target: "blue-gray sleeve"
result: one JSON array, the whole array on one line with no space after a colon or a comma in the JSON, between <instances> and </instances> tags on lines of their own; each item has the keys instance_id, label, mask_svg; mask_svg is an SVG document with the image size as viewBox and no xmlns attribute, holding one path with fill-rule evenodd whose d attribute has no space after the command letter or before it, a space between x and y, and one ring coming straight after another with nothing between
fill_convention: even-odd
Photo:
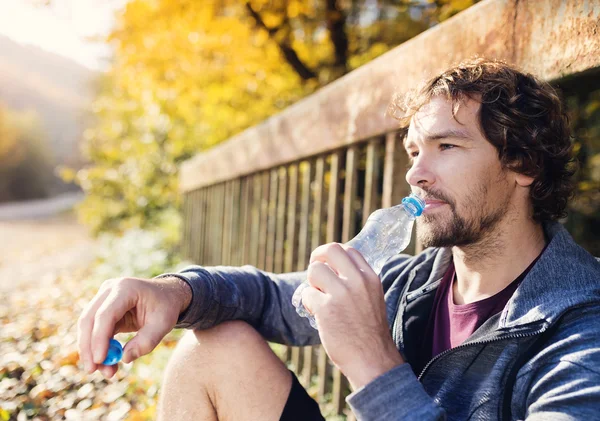
<instances>
[{"instance_id":1,"label":"blue-gray sleeve","mask_svg":"<svg viewBox=\"0 0 600 421\"><path fill-rule=\"evenodd\" d=\"M599 365L593 368L579 365L570 361L562 361L554 365L548 365L537 373L535 382L528 395L528 403L525 419L530 421L592 420L597 418L600 413L600 380Z\"/></svg>"},{"instance_id":2,"label":"blue-gray sleeve","mask_svg":"<svg viewBox=\"0 0 600 421\"><path fill-rule=\"evenodd\" d=\"M346 399L356 417L357 421L397 421L404 420L427 421L439 421L447 419L445 413L426 392L409 365L405 363L398 366L378 377L366 385L350 394Z\"/></svg>"},{"instance_id":3,"label":"blue-gray sleeve","mask_svg":"<svg viewBox=\"0 0 600 421\"><path fill-rule=\"evenodd\" d=\"M240 267L232 267L220 266L212 267L190 266L177 273L164 274L160 276L176 276L188 283L192 290L192 300L187 310L180 315L176 328L207 329L225 321L242 320L253 326L266 339L273 342L296 346L312 345L320 343L318 332L310 326L308 319L300 317L291 303L291 299L295 290L306 278L306 272L279 274L269 273L248 265Z\"/></svg>"},{"instance_id":4,"label":"blue-gray sleeve","mask_svg":"<svg viewBox=\"0 0 600 421\"><path fill-rule=\"evenodd\" d=\"M597 419L600 412L600 331L594 322L600 317L600 310L596 305L578 313L575 317L567 317L556 334L538 355L522 368L517 379L513 396L513 402L519 402L512 409L519 419L530 421L588 420Z\"/></svg>"}]
</instances>

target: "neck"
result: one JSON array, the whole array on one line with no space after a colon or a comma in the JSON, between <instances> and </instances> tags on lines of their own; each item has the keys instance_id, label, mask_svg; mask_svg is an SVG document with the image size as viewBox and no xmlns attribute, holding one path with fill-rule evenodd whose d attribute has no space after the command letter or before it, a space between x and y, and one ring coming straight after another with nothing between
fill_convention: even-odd
<instances>
[{"instance_id":1,"label":"neck","mask_svg":"<svg viewBox=\"0 0 600 421\"><path fill-rule=\"evenodd\" d=\"M519 276L539 255L545 246L545 238L542 226L529 219L515 219L508 221L504 219L497 227L478 243L463 247L456 247L452 249L457 281L453 286L453 291L455 304L465 304L481 300L494 295L501 291Z\"/></svg>"}]
</instances>

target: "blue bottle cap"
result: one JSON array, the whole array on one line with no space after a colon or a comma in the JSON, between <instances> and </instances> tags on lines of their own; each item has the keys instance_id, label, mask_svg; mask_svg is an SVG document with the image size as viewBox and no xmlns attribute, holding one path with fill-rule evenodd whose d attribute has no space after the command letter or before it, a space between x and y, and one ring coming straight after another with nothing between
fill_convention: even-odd
<instances>
[{"instance_id":1,"label":"blue bottle cap","mask_svg":"<svg viewBox=\"0 0 600 421\"><path fill-rule=\"evenodd\" d=\"M123 355L123 348L121 344L115 339L111 339L110 341L108 350L106 358L102 364L105 365L114 365L118 363L121 359Z\"/></svg>"},{"instance_id":2,"label":"blue bottle cap","mask_svg":"<svg viewBox=\"0 0 600 421\"><path fill-rule=\"evenodd\" d=\"M407 197L402 199L402 204L404 204L406 209L410 211L416 218L421 215L425 207L425 202L418 196L413 193Z\"/></svg>"}]
</instances>

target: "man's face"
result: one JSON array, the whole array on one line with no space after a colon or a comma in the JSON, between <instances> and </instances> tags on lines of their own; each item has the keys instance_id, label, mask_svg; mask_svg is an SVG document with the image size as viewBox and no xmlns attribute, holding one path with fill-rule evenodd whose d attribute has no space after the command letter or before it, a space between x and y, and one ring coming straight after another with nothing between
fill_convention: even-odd
<instances>
[{"instance_id":1,"label":"man's face","mask_svg":"<svg viewBox=\"0 0 600 421\"><path fill-rule=\"evenodd\" d=\"M404 145L413 164L405 177L414 192L426 200L426 207L422 217L417 219L417 234L424 247L439 247L462 246L478 243L497 227L507 213L516 186L512 172L502 169L497 151L481 132L478 119L479 102L470 99L462 103L456 115L456 120L452 115L452 103L441 97L435 97L413 116Z\"/></svg>"}]
</instances>

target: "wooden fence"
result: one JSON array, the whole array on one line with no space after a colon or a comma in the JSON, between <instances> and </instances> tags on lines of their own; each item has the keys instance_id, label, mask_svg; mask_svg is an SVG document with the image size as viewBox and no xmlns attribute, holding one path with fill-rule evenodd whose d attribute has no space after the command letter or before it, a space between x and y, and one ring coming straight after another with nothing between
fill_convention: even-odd
<instances>
[{"instance_id":1,"label":"wooden fence","mask_svg":"<svg viewBox=\"0 0 600 421\"><path fill-rule=\"evenodd\" d=\"M306 270L311 250L326 242L345 242L353 237L368 215L377 208L389 206L407 192L406 184L397 179L405 167L405 155L399 149L397 137L393 133L360 144L256 173L193 191L185 195L184 254L190 259L205 265L238 265L249 264L271 272L279 273ZM321 348L306 347L304 351L294 346L287 354L290 363L299 375L304 385L308 386L313 375L318 375L318 398L322 401L326 393L332 393L333 412L340 412L344 405L343 397L347 394L346 383L337 369L328 366L326 355ZM328 382L328 370L334 377Z\"/></svg>"},{"instance_id":2,"label":"wooden fence","mask_svg":"<svg viewBox=\"0 0 600 421\"><path fill-rule=\"evenodd\" d=\"M395 130L395 121L384 113L394 91L404 92L423 78L436 73L462 59L476 54L505 59L550 81L596 69L600 64L600 3L591 1L541 0L534 2L487 0L409 41L261 124L249 129L226 142L193 158L182 166L180 183L184 197L183 252L187 258L201 265L252 265L271 272L287 272L305 269L312 249L326 242L345 242L352 238L373 210L395 204L409 191L404 176L407 160ZM321 347L289 348L284 355L307 388L312 382L319 400L329 413L342 414L348 386L340 372L331 365ZM412 243L408 251L416 251Z\"/></svg>"}]
</instances>

